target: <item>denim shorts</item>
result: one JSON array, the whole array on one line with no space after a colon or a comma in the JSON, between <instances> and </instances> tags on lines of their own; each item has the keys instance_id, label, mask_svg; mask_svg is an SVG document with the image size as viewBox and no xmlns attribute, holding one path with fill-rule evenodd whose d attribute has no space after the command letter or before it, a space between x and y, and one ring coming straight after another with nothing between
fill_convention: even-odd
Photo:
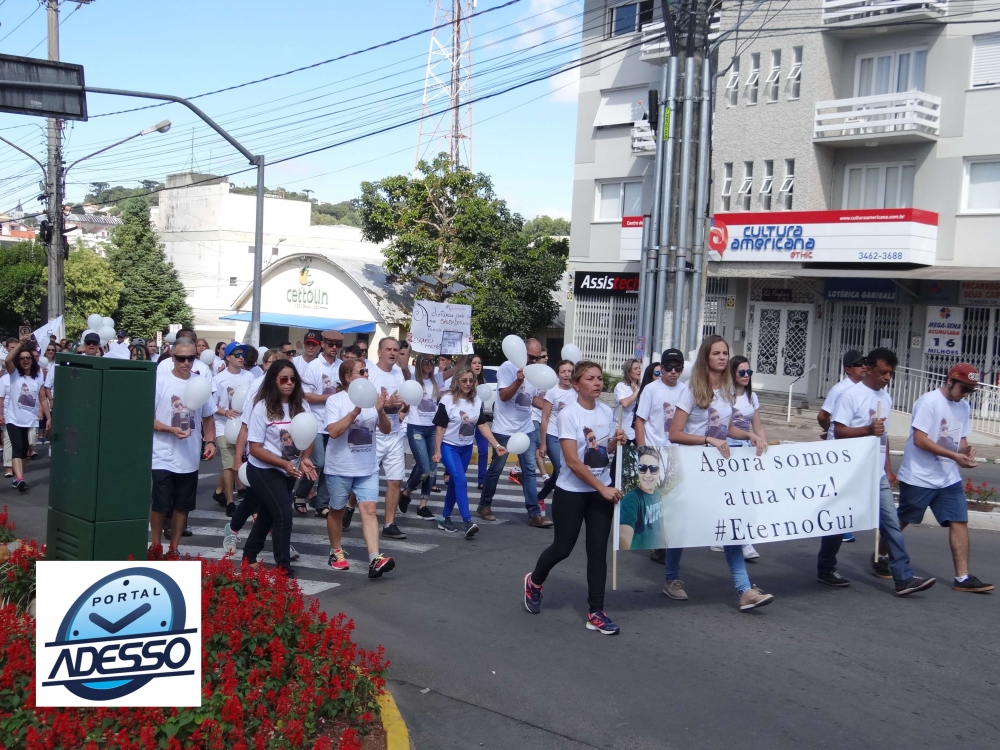
<instances>
[{"instance_id":1,"label":"denim shorts","mask_svg":"<svg viewBox=\"0 0 1000 750\"><path fill-rule=\"evenodd\" d=\"M939 524L946 527L952 522L968 523L967 503L962 483L958 482L943 488L924 488L899 481L899 494L898 517L900 521L910 524L920 523L928 506Z\"/></svg>"},{"instance_id":2,"label":"denim shorts","mask_svg":"<svg viewBox=\"0 0 1000 750\"><path fill-rule=\"evenodd\" d=\"M379 473L377 471L368 476L355 477L324 474L329 494L329 508L333 510L341 510L346 507L349 496L353 490L358 502L377 502L379 494Z\"/></svg>"}]
</instances>

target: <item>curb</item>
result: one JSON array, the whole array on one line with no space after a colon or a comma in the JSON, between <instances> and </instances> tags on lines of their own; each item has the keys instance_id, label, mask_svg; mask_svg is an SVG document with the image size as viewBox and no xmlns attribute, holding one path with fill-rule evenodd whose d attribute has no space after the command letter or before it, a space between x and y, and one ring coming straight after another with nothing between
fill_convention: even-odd
<instances>
[{"instance_id":1,"label":"curb","mask_svg":"<svg viewBox=\"0 0 1000 750\"><path fill-rule=\"evenodd\" d=\"M410 742L407 727L391 694L387 690L377 699L381 710L382 725L386 735L386 744L387 750L410 750Z\"/></svg>"}]
</instances>

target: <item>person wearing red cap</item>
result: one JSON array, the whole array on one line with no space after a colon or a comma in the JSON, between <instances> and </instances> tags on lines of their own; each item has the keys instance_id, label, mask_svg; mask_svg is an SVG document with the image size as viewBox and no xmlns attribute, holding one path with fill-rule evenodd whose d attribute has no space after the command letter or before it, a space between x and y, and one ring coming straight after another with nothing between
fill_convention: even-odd
<instances>
[{"instance_id":1,"label":"person wearing red cap","mask_svg":"<svg viewBox=\"0 0 1000 750\"><path fill-rule=\"evenodd\" d=\"M308 330L303 339L303 354L293 357L292 361L301 382L305 382L307 368L309 364L318 358L320 350L321 340L321 336L320 331Z\"/></svg>"},{"instance_id":2,"label":"person wearing red cap","mask_svg":"<svg viewBox=\"0 0 1000 750\"><path fill-rule=\"evenodd\" d=\"M914 404L910 433L898 475L900 490L898 516L901 529L912 523L920 523L928 506L940 525L949 528L949 540L955 568L954 590L978 593L992 591L995 587L968 573L969 545L967 504L959 468L976 468L975 448L966 441L971 430L970 405L964 398L973 393L980 382L980 372L970 364L960 364L950 368L945 385L921 396Z\"/></svg>"}]
</instances>

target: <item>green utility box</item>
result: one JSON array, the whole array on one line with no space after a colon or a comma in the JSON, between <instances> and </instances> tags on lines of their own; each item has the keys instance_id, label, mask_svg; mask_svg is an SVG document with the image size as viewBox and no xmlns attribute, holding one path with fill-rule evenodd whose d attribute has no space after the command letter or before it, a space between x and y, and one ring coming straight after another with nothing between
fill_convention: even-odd
<instances>
[{"instance_id":1,"label":"green utility box","mask_svg":"<svg viewBox=\"0 0 1000 750\"><path fill-rule=\"evenodd\" d=\"M60 353L56 355L53 424L50 437L51 445L50 483L47 534L48 559L61 560L127 560L129 553L137 560L144 559L147 550L156 363Z\"/></svg>"}]
</instances>

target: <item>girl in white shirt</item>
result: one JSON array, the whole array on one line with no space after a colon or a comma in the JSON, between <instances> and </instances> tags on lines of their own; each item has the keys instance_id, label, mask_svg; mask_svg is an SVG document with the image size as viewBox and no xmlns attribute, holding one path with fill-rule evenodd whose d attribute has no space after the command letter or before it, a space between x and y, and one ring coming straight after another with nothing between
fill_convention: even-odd
<instances>
[{"instance_id":1,"label":"girl in white shirt","mask_svg":"<svg viewBox=\"0 0 1000 750\"><path fill-rule=\"evenodd\" d=\"M616 406L615 414L617 419L618 408L621 407L621 426L630 442L635 440L635 433L633 427L633 421L641 380L642 372L641 361L637 359L629 359L624 363L622 380L616 385L614 391Z\"/></svg>"},{"instance_id":2,"label":"girl in white shirt","mask_svg":"<svg viewBox=\"0 0 1000 750\"><path fill-rule=\"evenodd\" d=\"M10 378L8 394L4 404L6 427L12 450L13 487L23 494L29 488L24 478L24 467L31 449L30 432L38 426L40 414L47 415L43 378L31 347L30 334L21 338L17 346L12 348L5 359L5 366Z\"/></svg>"},{"instance_id":3,"label":"girl in white shirt","mask_svg":"<svg viewBox=\"0 0 1000 750\"><path fill-rule=\"evenodd\" d=\"M734 428L747 432L751 432L767 442L767 436L760 419L760 406L758 398L752 391L751 379L753 372L747 359L742 356L734 356L729 363L735 391L735 401L733 407L732 424ZM751 543L743 546L743 552L745 560L757 560L760 556ZM750 440L728 439L730 446L751 446ZM712 547L712 551L722 551L723 547Z\"/></svg>"},{"instance_id":4,"label":"girl in white shirt","mask_svg":"<svg viewBox=\"0 0 1000 750\"><path fill-rule=\"evenodd\" d=\"M567 405L576 401L577 393L572 386L571 381L574 365L570 360L562 360L557 367L559 381L556 387L545 392L540 429L540 452L543 460L547 454L553 466L553 473L544 483L537 495L540 507L548 495L555 487L563 462L562 453L558 436L558 416Z\"/></svg>"},{"instance_id":5,"label":"girl in white shirt","mask_svg":"<svg viewBox=\"0 0 1000 750\"><path fill-rule=\"evenodd\" d=\"M413 370L413 379L423 387L423 395L419 404L409 410L407 420L407 440L415 462L405 486L401 493L400 505L405 509L409 505L412 491L419 486L421 491L420 507L417 512L417 517L430 521L434 520L434 515L427 506L430 492L434 482L437 463L431 458L434 451L434 420L444 385L444 378L440 372L435 372L435 363L436 357L432 354L419 354Z\"/></svg>"}]
</instances>

